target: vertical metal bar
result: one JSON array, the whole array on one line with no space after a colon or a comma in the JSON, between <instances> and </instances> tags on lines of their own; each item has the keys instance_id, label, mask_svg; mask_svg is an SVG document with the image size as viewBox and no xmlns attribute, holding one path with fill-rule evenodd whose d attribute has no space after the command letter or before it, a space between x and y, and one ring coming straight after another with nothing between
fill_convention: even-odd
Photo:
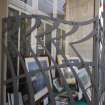
<instances>
[{"instance_id":1,"label":"vertical metal bar","mask_svg":"<svg viewBox=\"0 0 105 105\"><path fill-rule=\"evenodd\" d=\"M93 64L94 62L95 66L93 66L92 70L93 68L92 73L92 78L94 82L95 85L95 87L91 87L93 88L92 89L92 104L94 105L98 105L98 90L97 84L98 80L98 76L96 76L97 72L98 72L97 65L97 35L95 36L93 36ZM96 2L98 1L94 0L94 9L93 7L94 12L93 17L95 17L96 13ZM96 21L94 22L93 23L93 29L96 29L94 28L98 27L98 25ZM96 89L95 88L96 86L97 89L97 95L96 93ZM97 34L98 34L98 33L97 32Z\"/></svg>"}]
</instances>

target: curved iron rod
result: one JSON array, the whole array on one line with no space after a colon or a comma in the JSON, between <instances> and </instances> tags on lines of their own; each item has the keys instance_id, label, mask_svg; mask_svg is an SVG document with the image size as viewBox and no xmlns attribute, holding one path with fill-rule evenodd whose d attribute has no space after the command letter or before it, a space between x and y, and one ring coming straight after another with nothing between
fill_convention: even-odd
<instances>
[{"instance_id":1,"label":"curved iron rod","mask_svg":"<svg viewBox=\"0 0 105 105\"><path fill-rule=\"evenodd\" d=\"M72 29L68 32L69 33L64 34L64 37L70 36L75 32L78 30L79 26L77 25L73 25ZM63 37L59 36L56 36L58 37L55 37L51 39L49 39L49 41L54 40L59 40ZM37 34L37 36L38 36L38 35ZM37 37L36 36L36 38L37 38Z\"/></svg>"},{"instance_id":2,"label":"curved iron rod","mask_svg":"<svg viewBox=\"0 0 105 105\"><path fill-rule=\"evenodd\" d=\"M30 19L38 17L42 19L50 20L55 21L59 21L61 23L72 25L78 25L82 26L90 24L94 22L99 18L97 17L93 18L89 20L80 22L68 21L59 19L52 17L50 17L42 15L27 15L23 16L19 15L18 17L17 15L16 17L21 19L24 18ZM6 18L3 19L8 20L15 17L15 16L10 16Z\"/></svg>"},{"instance_id":3,"label":"curved iron rod","mask_svg":"<svg viewBox=\"0 0 105 105\"><path fill-rule=\"evenodd\" d=\"M36 38L38 38L44 36L44 35L47 36L47 34L51 33L53 30L57 29L60 23L56 21L56 22L53 23L53 27L52 28L48 30L46 28L46 31L42 33L38 34L37 34Z\"/></svg>"},{"instance_id":4,"label":"curved iron rod","mask_svg":"<svg viewBox=\"0 0 105 105\"><path fill-rule=\"evenodd\" d=\"M16 16L11 16L7 18L6 19L8 21L14 18L18 18L15 20L20 20L24 18L29 18L30 19L35 18L36 20L36 24L32 27L30 31L26 33L28 34L24 35L27 37L32 33L30 32L34 31L37 26L40 25L41 21L41 19L49 19L56 22L53 24L53 28L52 28L48 31L44 32L43 36L45 33L46 34L50 33L52 31L58 27L61 22L63 22L65 24L74 25L72 26L86 25L92 23L97 20L97 17L89 20L88 21L80 22L79 22L65 21L51 17L49 17L41 15L28 15L24 16L18 16L14 17ZM65 35L65 37L69 35L69 33ZM40 34L36 36L41 36L42 36L42 33L41 35ZM12 29L12 33L15 33L13 31ZM5 18L3 19L5 20ZM16 28L15 26L14 28Z\"/></svg>"},{"instance_id":5,"label":"curved iron rod","mask_svg":"<svg viewBox=\"0 0 105 105\"><path fill-rule=\"evenodd\" d=\"M76 49L72 44L69 44L73 50L79 58L83 66L85 66L87 68L84 64L84 60L83 59ZM91 70L87 70L89 77L90 75L91 80L93 79L91 78L92 76L91 72L89 71Z\"/></svg>"},{"instance_id":6,"label":"curved iron rod","mask_svg":"<svg viewBox=\"0 0 105 105\"><path fill-rule=\"evenodd\" d=\"M26 36L26 38L37 28L40 26L41 22L40 18L36 17L36 22L32 28L27 32L25 36Z\"/></svg>"},{"instance_id":7,"label":"curved iron rod","mask_svg":"<svg viewBox=\"0 0 105 105\"><path fill-rule=\"evenodd\" d=\"M69 43L72 44L76 44L81 43L85 41L86 41L91 38L97 34L97 33L98 32L93 30L92 32L87 35L85 35L87 36L77 41Z\"/></svg>"},{"instance_id":8,"label":"curved iron rod","mask_svg":"<svg viewBox=\"0 0 105 105\"><path fill-rule=\"evenodd\" d=\"M92 36L97 34L97 30L96 32L93 31L90 33L85 37L84 38L74 42L69 43L69 44L76 54L80 59L82 63L83 64L84 64L84 60L83 59L73 45L76 44L81 43L88 40L92 37L94 37ZM94 82L93 82L91 73L88 67L89 66L86 66L84 65L86 69L86 70L89 75L91 79L91 81L94 85Z\"/></svg>"},{"instance_id":9,"label":"curved iron rod","mask_svg":"<svg viewBox=\"0 0 105 105\"><path fill-rule=\"evenodd\" d=\"M98 17L94 17L96 18L93 18L89 20L80 22L68 21L62 20L61 22L65 24L73 25L77 25L82 26L90 24L95 22L96 20L97 22Z\"/></svg>"},{"instance_id":10,"label":"curved iron rod","mask_svg":"<svg viewBox=\"0 0 105 105\"><path fill-rule=\"evenodd\" d=\"M54 23L52 28L48 31L47 31L42 34L37 35L36 37L40 37L44 35L45 34L47 34L56 29L59 25L61 21L61 20L56 19L54 18L50 18L46 16L37 15L33 15L27 16L28 15L24 16L19 16L15 17L18 19L15 20L20 20L22 18L35 18L36 20L36 24L32 27L30 31L26 33L28 34L24 35L27 37L31 34L31 32L35 30L35 28L39 27L37 26L41 24L41 18L47 19L51 19L56 22ZM97 18L92 19L87 21L82 22L78 22L78 24L71 24L75 27L74 28L73 32L71 31L70 30L67 34L66 33L64 37L68 36L72 33L75 31L76 33L76 31L79 27L79 24L87 23L83 25L85 25L93 22L96 21ZM68 20L67 23L65 21L65 25L66 24L68 24ZM13 31L12 29L12 33L15 33ZM13 17L11 17L11 18L15 18ZM7 20L9 20L8 18ZM39 17L38 18L38 16L39 16ZM15 27L14 26L14 28L15 28ZM60 37L59 38L60 40ZM10 17L9 17L9 18L10 18Z\"/></svg>"}]
</instances>

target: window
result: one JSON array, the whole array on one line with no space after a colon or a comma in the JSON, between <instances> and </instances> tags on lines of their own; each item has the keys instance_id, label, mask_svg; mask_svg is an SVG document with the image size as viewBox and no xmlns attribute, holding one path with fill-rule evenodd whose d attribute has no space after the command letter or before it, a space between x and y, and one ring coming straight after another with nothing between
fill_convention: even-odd
<instances>
[{"instance_id":1,"label":"window","mask_svg":"<svg viewBox=\"0 0 105 105\"><path fill-rule=\"evenodd\" d=\"M19 0L22 1L27 4L31 6L32 6L32 0Z\"/></svg>"},{"instance_id":2,"label":"window","mask_svg":"<svg viewBox=\"0 0 105 105\"><path fill-rule=\"evenodd\" d=\"M43 12L50 15L51 14L53 13L53 0L38 0L38 9Z\"/></svg>"},{"instance_id":3,"label":"window","mask_svg":"<svg viewBox=\"0 0 105 105\"><path fill-rule=\"evenodd\" d=\"M53 16L53 8L54 8L54 5L55 5L55 7L57 7L57 11L56 10L58 18L61 18L64 19L64 12L65 10L64 10L64 7L65 7L65 0L57 0L57 4L54 4L54 0L38 0L38 8L41 11L47 14ZM56 0L55 1L56 1Z\"/></svg>"}]
</instances>

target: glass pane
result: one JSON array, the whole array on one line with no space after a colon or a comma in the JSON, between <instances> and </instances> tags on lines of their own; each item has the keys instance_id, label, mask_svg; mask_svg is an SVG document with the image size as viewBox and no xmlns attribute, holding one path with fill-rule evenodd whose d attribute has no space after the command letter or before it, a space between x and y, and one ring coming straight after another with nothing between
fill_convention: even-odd
<instances>
[{"instance_id":1,"label":"glass pane","mask_svg":"<svg viewBox=\"0 0 105 105\"><path fill-rule=\"evenodd\" d=\"M57 0L57 3L56 0L55 1L53 0L38 0L38 9L43 12L51 16L53 16L54 9L55 11L57 8L57 13L56 11L54 12L58 14L55 14L59 17L58 18L64 19L64 14L65 8L64 10L65 6L65 0Z\"/></svg>"},{"instance_id":2,"label":"glass pane","mask_svg":"<svg viewBox=\"0 0 105 105\"><path fill-rule=\"evenodd\" d=\"M20 0L23 1L25 3L30 5L31 7L32 5L32 0Z\"/></svg>"},{"instance_id":3,"label":"glass pane","mask_svg":"<svg viewBox=\"0 0 105 105\"><path fill-rule=\"evenodd\" d=\"M38 9L45 13L50 14L54 13L53 12L53 0L38 0Z\"/></svg>"}]
</instances>

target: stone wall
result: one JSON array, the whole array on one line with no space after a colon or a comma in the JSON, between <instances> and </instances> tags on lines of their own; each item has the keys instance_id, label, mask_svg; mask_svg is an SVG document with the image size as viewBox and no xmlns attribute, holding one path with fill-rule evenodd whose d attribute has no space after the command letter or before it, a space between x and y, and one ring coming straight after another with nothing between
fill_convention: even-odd
<instances>
[{"instance_id":1,"label":"stone wall","mask_svg":"<svg viewBox=\"0 0 105 105\"><path fill-rule=\"evenodd\" d=\"M65 6L66 10L65 17L66 20L75 21L83 21L91 19L94 15L94 0L66 0L66 8ZM89 25L88 25L84 27L79 28L79 30L74 34L70 37L67 37L66 40L66 46L65 44L66 48L66 54L70 54L71 56L75 56L74 52L72 50L69 46L69 42L74 41L76 41L84 37L90 33L93 28L93 24ZM91 60L93 55L92 53L93 51L93 39L90 40L80 44L76 45L76 47L79 52L85 60Z\"/></svg>"}]
</instances>

